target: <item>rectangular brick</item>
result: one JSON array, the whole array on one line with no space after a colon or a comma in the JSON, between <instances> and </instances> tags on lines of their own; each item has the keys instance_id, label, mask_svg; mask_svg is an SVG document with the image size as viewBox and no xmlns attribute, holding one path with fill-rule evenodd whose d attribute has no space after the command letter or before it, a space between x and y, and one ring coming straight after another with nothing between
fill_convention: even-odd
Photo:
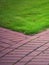
<instances>
[{"instance_id":1,"label":"rectangular brick","mask_svg":"<svg viewBox=\"0 0 49 65\"><path fill-rule=\"evenodd\" d=\"M12 62L0 62L0 65L12 65L14 63Z\"/></svg>"}]
</instances>

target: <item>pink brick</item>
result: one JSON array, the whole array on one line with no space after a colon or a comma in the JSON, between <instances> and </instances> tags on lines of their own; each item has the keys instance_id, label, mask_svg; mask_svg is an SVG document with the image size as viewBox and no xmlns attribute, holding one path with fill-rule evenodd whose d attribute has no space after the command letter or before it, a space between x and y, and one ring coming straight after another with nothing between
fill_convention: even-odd
<instances>
[{"instance_id":1,"label":"pink brick","mask_svg":"<svg viewBox=\"0 0 49 65\"><path fill-rule=\"evenodd\" d=\"M12 65L14 63L12 62L0 62L0 65Z\"/></svg>"},{"instance_id":2,"label":"pink brick","mask_svg":"<svg viewBox=\"0 0 49 65\"><path fill-rule=\"evenodd\" d=\"M0 58L0 64L3 65L48 65L49 63L49 48L48 50L49 46L49 29L38 34L36 34L33 36L24 35L24 34L16 32L2 28L0 28L0 49L1 53L0 51L0 56L1 60ZM16 61L20 60L19 61L19 62Z\"/></svg>"}]
</instances>

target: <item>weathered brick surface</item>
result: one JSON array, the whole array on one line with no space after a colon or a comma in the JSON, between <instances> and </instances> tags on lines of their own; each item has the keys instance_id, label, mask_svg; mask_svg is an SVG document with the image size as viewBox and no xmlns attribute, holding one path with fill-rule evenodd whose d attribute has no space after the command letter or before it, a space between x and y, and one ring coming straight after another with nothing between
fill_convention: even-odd
<instances>
[{"instance_id":1,"label":"weathered brick surface","mask_svg":"<svg viewBox=\"0 0 49 65\"><path fill-rule=\"evenodd\" d=\"M24 34L12 31L7 29L1 28L0 29L0 65L49 65L49 29L48 29L45 31L40 33L33 36L24 35Z\"/></svg>"}]
</instances>

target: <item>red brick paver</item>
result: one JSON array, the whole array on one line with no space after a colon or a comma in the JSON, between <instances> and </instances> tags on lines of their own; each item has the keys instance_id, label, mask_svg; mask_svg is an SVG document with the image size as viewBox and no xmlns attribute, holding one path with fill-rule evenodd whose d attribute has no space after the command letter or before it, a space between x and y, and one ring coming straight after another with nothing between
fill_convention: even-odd
<instances>
[{"instance_id":1,"label":"red brick paver","mask_svg":"<svg viewBox=\"0 0 49 65\"><path fill-rule=\"evenodd\" d=\"M49 65L49 29L48 29L45 31L40 33L33 36L24 35L24 34L12 31L2 28L0 28L0 65Z\"/></svg>"}]
</instances>

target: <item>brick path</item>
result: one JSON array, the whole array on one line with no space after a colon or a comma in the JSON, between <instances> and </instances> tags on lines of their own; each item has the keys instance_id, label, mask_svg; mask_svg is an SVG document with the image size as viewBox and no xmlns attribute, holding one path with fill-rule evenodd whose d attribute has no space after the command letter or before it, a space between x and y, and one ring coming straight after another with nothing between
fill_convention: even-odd
<instances>
[{"instance_id":1,"label":"brick path","mask_svg":"<svg viewBox=\"0 0 49 65\"><path fill-rule=\"evenodd\" d=\"M49 29L48 29L45 31L40 33L33 36L28 36L21 33L15 32L2 28L0 28L0 65L49 65Z\"/></svg>"}]
</instances>

